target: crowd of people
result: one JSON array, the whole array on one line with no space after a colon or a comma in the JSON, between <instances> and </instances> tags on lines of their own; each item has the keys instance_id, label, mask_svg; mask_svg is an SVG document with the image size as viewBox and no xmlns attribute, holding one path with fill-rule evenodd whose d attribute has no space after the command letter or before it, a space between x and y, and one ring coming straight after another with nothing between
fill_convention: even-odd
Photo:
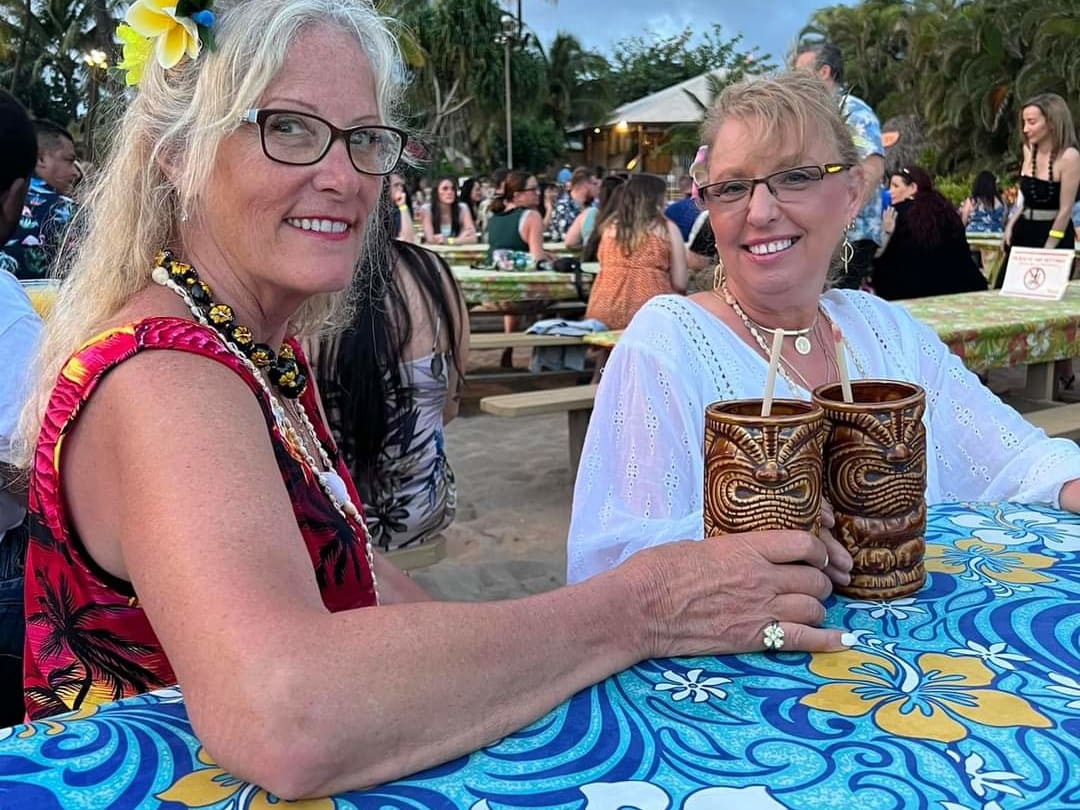
<instances>
[{"instance_id":1,"label":"crowd of people","mask_svg":"<svg viewBox=\"0 0 1080 810\"><path fill-rule=\"evenodd\" d=\"M790 650L842 651L850 642L825 623L824 598L850 579L851 555L833 536L829 509L815 532L762 531L706 539L702 519L703 413L711 401L761 396L770 353L761 333L780 337L777 395L805 400L816 386L839 380L833 330L856 377L915 381L927 390L927 502L1022 499L1080 512L1080 447L1037 430L987 390L928 328L887 299L986 288L965 241L965 228L1002 226L1006 245L1070 249L1080 158L1068 109L1057 96L1039 95L1023 105L1022 203L1008 215L991 177L980 176L958 212L919 166L887 166L877 116L844 88L841 52L826 42L800 47L788 72L733 83L717 96L702 127L702 147L671 202L664 178L562 168L549 200L537 174L516 170L413 186L399 102L407 75L391 30L369 0L235 0L215 6L214 45L167 63L150 50L104 161L80 182L74 139L61 126L31 120L14 96L0 91L0 348L10 373L0 400L0 724L34 719L179 683L196 735L217 763L287 799L382 783L452 759L519 729L583 688L646 658L762 651L772 627ZM457 412L469 353L469 314L450 267L424 245L486 244L489 263L508 253L546 261L545 237L577 246L600 263L585 315L623 332L601 379L574 496L566 587L523 599L479 604L436 603L393 561L434 541L455 515L456 488L443 430ZM61 277L51 315L42 323L20 282ZM408 678L385 677L388 660ZM888 170L890 204L879 193Z\"/></svg>"}]
</instances>

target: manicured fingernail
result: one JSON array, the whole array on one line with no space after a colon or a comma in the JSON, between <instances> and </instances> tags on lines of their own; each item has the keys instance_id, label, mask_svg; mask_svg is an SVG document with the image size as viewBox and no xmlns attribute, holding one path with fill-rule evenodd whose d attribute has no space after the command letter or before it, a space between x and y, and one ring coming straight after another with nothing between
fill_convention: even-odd
<instances>
[{"instance_id":1,"label":"manicured fingernail","mask_svg":"<svg viewBox=\"0 0 1080 810\"><path fill-rule=\"evenodd\" d=\"M849 633L843 633L841 637L841 643L846 647L854 647L857 643L857 638L855 634Z\"/></svg>"}]
</instances>

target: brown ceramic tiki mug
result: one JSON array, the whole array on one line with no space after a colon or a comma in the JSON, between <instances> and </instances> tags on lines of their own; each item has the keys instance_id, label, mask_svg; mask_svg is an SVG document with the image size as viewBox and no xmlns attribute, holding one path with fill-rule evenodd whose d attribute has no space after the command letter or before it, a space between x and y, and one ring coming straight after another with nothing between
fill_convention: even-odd
<instances>
[{"instance_id":1,"label":"brown ceramic tiki mug","mask_svg":"<svg viewBox=\"0 0 1080 810\"><path fill-rule=\"evenodd\" d=\"M771 529L790 529L813 530L819 522L821 495L824 424L822 408L811 403L792 400L774 400L770 417L761 417L762 400L741 400L712 403L705 411L704 467L704 536L744 531Z\"/></svg>"},{"instance_id":2,"label":"brown ceramic tiki mug","mask_svg":"<svg viewBox=\"0 0 1080 810\"><path fill-rule=\"evenodd\" d=\"M926 438L922 419L925 409L925 393L920 386L902 381L864 380L851 382L854 403L844 403L840 384L823 385L813 392L813 401L821 406L825 414L824 491L835 512L834 536L851 552L854 562L849 586L836 588L837 593L858 598L888 600L916 592L925 580L924 563L926 515Z\"/></svg>"}]
</instances>

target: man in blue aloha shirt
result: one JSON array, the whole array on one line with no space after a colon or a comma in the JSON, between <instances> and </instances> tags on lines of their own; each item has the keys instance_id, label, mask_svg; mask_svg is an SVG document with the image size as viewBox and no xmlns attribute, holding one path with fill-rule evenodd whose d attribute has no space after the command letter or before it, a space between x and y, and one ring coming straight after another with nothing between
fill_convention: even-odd
<instances>
[{"instance_id":1,"label":"man in blue aloha shirt","mask_svg":"<svg viewBox=\"0 0 1080 810\"><path fill-rule=\"evenodd\" d=\"M837 97L838 104L852 134L853 140L862 160L861 165L864 178L864 203L847 235L853 249L853 254L836 286L843 288L857 289L867 280L871 272L873 259L881 243L882 208L880 190L884 172L884 151L879 120L869 105L855 96L844 92L841 84L843 76L843 60L839 47L827 42L800 43L794 64L795 68L815 73Z\"/></svg>"},{"instance_id":2,"label":"man in blue aloha shirt","mask_svg":"<svg viewBox=\"0 0 1080 810\"><path fill-rule=\"evenodd\" d=\"M76 205L70 197L78 173L74 143L70 134L62 127L47 121L38 121L34 123L37 140L38 158L16 230L3 248L8 263L14 262L14 273L20 279L38 279L47 277L58 252L65 231L76 209Z\"/></svg>"},{"instance_id":3,"label":"man in blue aloha shirt","mask_svg":"<svg viewBox=\"0 0 1080 810\"><path fill-rule=\"evenodd\" d=\"M555 204L548 231L548 236L554 241L563 241L566 232L577 217L592 201L594 185L594 179L591 171L583 167L579 167L573 171L569 179L567 189L558 198Z\"/></svg>"}]
</instances>

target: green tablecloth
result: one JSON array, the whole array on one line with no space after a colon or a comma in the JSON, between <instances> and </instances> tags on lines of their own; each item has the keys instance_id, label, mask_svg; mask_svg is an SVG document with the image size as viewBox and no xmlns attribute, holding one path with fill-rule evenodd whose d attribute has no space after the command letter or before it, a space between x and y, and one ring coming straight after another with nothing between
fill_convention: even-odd
<instances>
[{"instance_id":1,"label":"green tablecloth","mask_svg":"<svg viewBox=\"0 0 1080 810\"><path fill-rule=\"evenodd\" d=\"M1080 356L1080 283L1072 282L1062 301L1046 301L1002 296L997 291L990 291L931 297L900 302L918 319L931 326L954 353L961 357L967 367L977 372L995 368L1043 363Z\"/></svg>"},{"instance_id":2,"label":"green tablecloth","mask_svg":"<svg viewBox=\"0 0 1080 810\"><path fill-rule=\"evenodd\" d=\"M528 272L502 271L453 266L452 271L459 284L468 305L544 300L555 301L570 301L579 299L572 274L549 271L532 271ZM583 268L584 292L587 296L596 265L585 264Z\"/></svg>"},{"instance_id":3,"label":"green tablecloth","mask_svg":"<svg viewBox=\"0 0 1080 810\"><path fill-rule=\"evenodd\" d=\"M1072 282L1062 301L1046 301L1001 296L1000 292L990 291L938 296L897 302L907 308L916 318L930 326L970 370L978 372L996 368L1043 363L1080 356L1080 282ZM584 337L585 343L613 348L621 332L598 332Z\"/></svg>"}]
</instances>

